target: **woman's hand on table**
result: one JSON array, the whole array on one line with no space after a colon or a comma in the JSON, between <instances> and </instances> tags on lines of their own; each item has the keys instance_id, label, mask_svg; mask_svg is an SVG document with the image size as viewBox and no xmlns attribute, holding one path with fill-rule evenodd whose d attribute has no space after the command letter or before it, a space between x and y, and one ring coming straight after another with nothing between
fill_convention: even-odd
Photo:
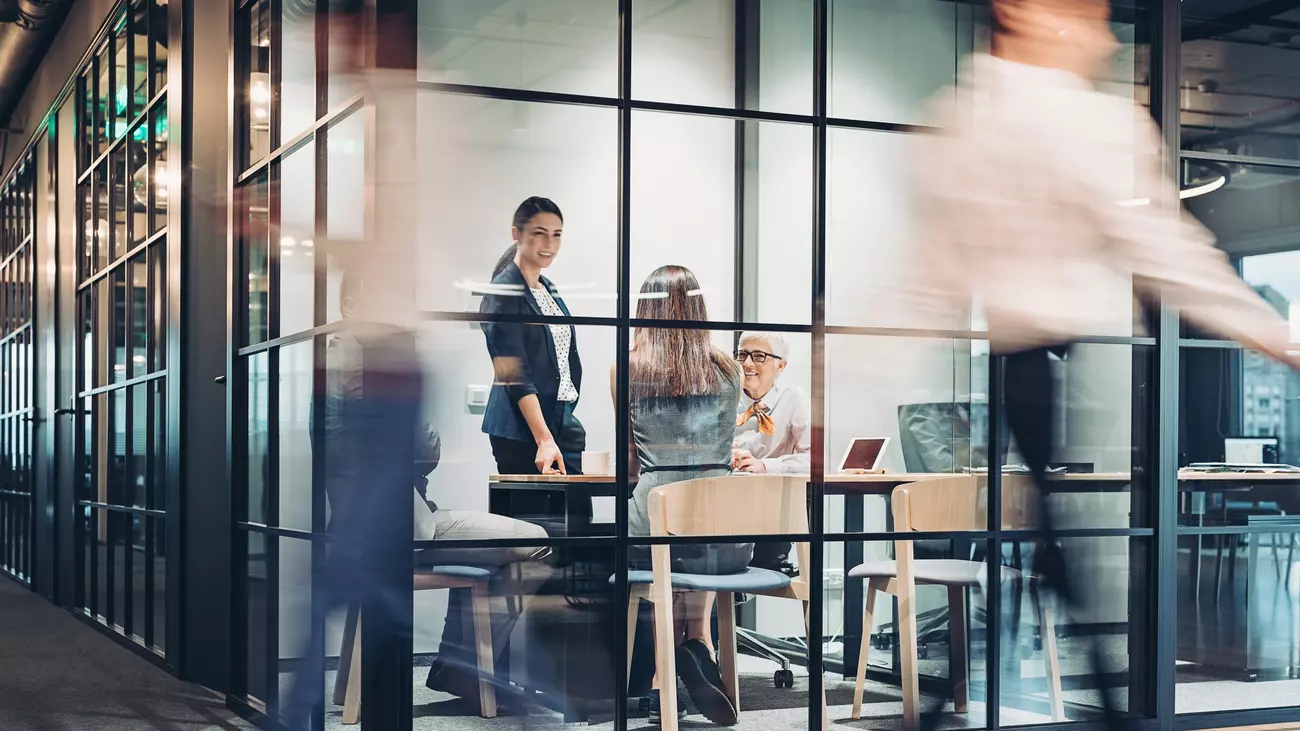
<instances>
[{"instance_id":1,"label":"woman's hand on table","mask_svg":"<svg viewBox=\"0 0 1300 731\"><path fill-rule=\"evenodd\" d=\"M539 444L534 463L542 475L559 474L567 474L565 468L562 452L552 439Z\"/></svg>"}]
</instances>

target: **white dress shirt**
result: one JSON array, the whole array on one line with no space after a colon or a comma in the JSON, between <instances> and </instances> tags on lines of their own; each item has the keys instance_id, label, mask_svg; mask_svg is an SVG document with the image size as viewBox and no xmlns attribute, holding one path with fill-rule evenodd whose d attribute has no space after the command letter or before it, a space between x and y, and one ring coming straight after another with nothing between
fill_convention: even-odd
<instances>
[{"instance_id":1,"label":"white dress shirt","mask_svg":"<svg viewBox=\"0 0 1300 731\"><path fill-rule=\"evenodd\" d=\"M1067 343L1081 336L1115 334L1115 312L1132 313L1132 289L1146 295L1161 295L1197 326L1256 346L1284 344L1287 330L1278 313L1237 277L1202 225L1170 208L1178 190L1161 170L1161 140L1148 113L1128 99L1102 93L1076 74L979 55L974 56L956 93L948 92L933 121L944 132L928 137L918 169L922 226L916 280L926 282L915 305L951 316L967 309L974 298L983 304L993 350L1004 352ZM940 327L967 326L948 320Z\"/></svg>"},{"instance_id":2,"label":"white dress shirt","mask_svg":"<svg viewBox=\"0 0 1300 731\"><path fill-rule=\"evenodd\" d=\"M753 456L762 460L769 474L801 474L810 472L810 401L807 393L797 387L785 387L775 384L761 400L768 409L776 427L773 435L760 433L756 416L736 428L734 447L749 451ZM738 417L744 414L755 401L742 390L737 412Z\"/></svg>"}]
</instances>

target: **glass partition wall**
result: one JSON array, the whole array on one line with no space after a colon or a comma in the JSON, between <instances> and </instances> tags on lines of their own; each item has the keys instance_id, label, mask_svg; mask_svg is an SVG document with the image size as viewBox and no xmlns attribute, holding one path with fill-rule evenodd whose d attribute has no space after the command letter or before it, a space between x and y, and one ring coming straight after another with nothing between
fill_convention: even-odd
<instances>
[{"instance_id":1,"label":"glass partition wall","mask_svg":"<svg viewBox=\"0 0 1300 731\"><path fill-rule=\"evenodd\" d=\"M622 729L648 726L656 635L638 564L658 544L689 552L743 531L719 515L677 535L650 537L636 515L639 475L628 450L646 405L630 375L631 347L666 330L688 330L731 357L757 340L780 354L779 397L808 399L807 512L745 534L759 555L783 555L802 590L793 599L752 595L713 615L707 643L729 647L734 616L740 727L822 727L821 693L833 726L898 728L904 674L916 667L922 708L939 703L965 728L1099 722L1106 698L1121 714L1190 728L1216 724L1215 711L1290 706L1297 642L1278 625L1295 611L1294 534L1282 486L1210 492L1180 480L1176 467L1208 461L1297 462L1287 449L1292 377L1220 342L1178 331L1172 312L1134 311L1131 290L1098 304L1114 317L1051 366L1060 391L1057 456L1062 485L1048 499L1089 599L1069 611L1041 593L1030 572L1043 536L1025 514L1019 450L1006 432L1003 361L991 350L978 302L930 321L903 306L904 259L921 217L904 183L923 134L926 100L957 79L965 54L988 48L989 12L982 4L853 0L520 1L473 3L430 0L406 7L383 42L414 44L414 87L400 115L364 95L348 67L351 39L311 0L245 0L235 4L230 384L234 554L232 701L275 719L310 636L325 638L324 729L364 720L374 728L512 727L565 721ZM422 423L440 438L441 454L418 481L437 528L433 540L417 540L411 705L375 707L361 701L361 683L405 680L391 668L359 667L357 611L314 619L314 573L329 557L326 437L320 404L342 364L350 301L375 283L344 291L352 256L383 223L384 211L416 211L408 232L423 381ZM1261 54L1293 20L1224 19L1206 3L1114 3L1112 24L1121 48L1097 86L1184 124L1165 135L1179 149L1186 206L1221 236L1244 276L1288 314L1286 198L1293 156L1283 151L1290 118L1258 129L1249 110L1233 117L1212 73L1194 89L1215 44L1240 43ZM544 344L567 332L576 393L563 481L541 479L482 431L496 372L483 335L501 327ZM909 608L862 577L861 565L895 560L898 536L890 491L916 474L964 476L985 506L960 529L915 542L916 556L982 562L984 573L954 592L923 585ZM554 201L563 233L544 272L565 306L555 315L512 279L514 209L532 195ZM687 322L660 317L641 286L667 264L686 269L703 307ZM878 465L899 482L842 475L850 443L888 437ZM481 582L429 579L448 566L474 567ZM759 363L739 362L743 387L767 388ZM500 314L502 286L539 307ZM398 185L378 186L392 166L390 145L401 146ZM683 687L678 700L694 725L701 710ZM855 676L864 662L864 698L855 709ZM914 650L900 639L905 622L918 627ZM1223 147L1236 137L1270 150ZM1269 231L1254 231L1267 212L1278 219ZM1230 597L1243 609L1215 612ZM476 681L494 677L492 697Z\"/></svg>"},{"instance_id":2,"label":"glass partition wall","mask_svg":"<svg viewBox=\"0 0 1300 731\"><path fill-rule=\"evenodd\" d=\"M130 2L114 14L74 84L78 125L62 134L76 134L76 157L60 164L60 171L76 175L75 281L66 283L75 298L76 349L66 356L75 363L76 397L55 413L72 415L79 438L76 452L75 605L90 618L161 657L168 657L169 617L174 617L175 571L169 569L176 519L169 501L173 484L169 477L170 401L174 396L172 337L168 326L171 224L169 202L178 191L171 150L167 40L171 27L166 2Z\"/></svg>"},{"instance_id":3,"label":"glass partition wall","mask_svg":"<svg viewBox=\"0 0 1300 731\"><path fill-rule=\"evenodd\" d=\"M0 190L0 300L0 408L0 570L29 585L32 581L35 508L33 497L33 424L37 418L34 407L35 279L36 253L35 219L36 167L34 156L30 153L21 160L7 183Z\"/></svg>"}]
</instances>

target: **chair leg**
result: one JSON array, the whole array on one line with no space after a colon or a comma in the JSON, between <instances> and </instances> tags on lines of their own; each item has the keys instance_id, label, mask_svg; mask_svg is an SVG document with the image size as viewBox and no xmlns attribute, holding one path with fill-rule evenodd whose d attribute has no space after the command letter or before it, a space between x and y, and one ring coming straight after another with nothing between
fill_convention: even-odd
<instances>
[{"instance_id":1,"label":"chair leg","mask_svg":"<svg viewBox=\"0 0 1300 731\"><path fill-rule=\"evenodd\" d=\"M879 579L870 579L867 583L865 605L862 624L862 634L859 653L851 718L860 720L869 651L873 617L874 605L877 593L883 588Z\"/></svg>"},{"instance_id":2,"label":"chair leg","mask_svg":"<svg viewBox=\"0 0 1300 731\"><path fill-rule=\"evenodd\" d=\"M906 731L915 731L919 725L920 708L919 699L919 669L916 606L916 589L912 573L911 542L895 541L896 552L906 555L897 559L898 571L897 584L898 614L896 621L899 632L903 726ZM905 549L899 550L899 545L906 545Z\"/></svg>"},{"instance_id":3,"label":"chair leg","mask_svg":"<svg viewBox=\"0 0 1300 731\"><path fill-rule=\"evenodd\" d=\"M719 631L718 660L725 693L731 701L736 711L740 713L736 641L735 595L730 592L718 592L716 599L718 610Z\"/></svg>"},{"instance_id":4,"label":"chair leg","mask_svg":"<svg viewBox=\"0 0 1300 731\"><path fill-rule=\"evenodd\" d=\"M495 674L493 645L491 629L490 594L486 582L477 581L472 584L470 608L474 630L479 678L479 691L480 715L484 718L494 718L497 713L495 693Z\"/></svg>"},{"instance_id":5,"label":"chair leg","mask_svg":"<svg viewBox=\"0 0 1300 731\"><path fill-rule=\"evenodd\" d=\"M343 725L354 725L359 723L362 685L361 668L362 650L361 646L362 630L362 617L358 611L355 625L354 636L349 661L342 721Z\"/></svg>"},{"instance_id":6,"label":"chair leg","mask_svg":"<svg viewBox=\"0 0 1300 731\"><path fill-rule=\"evenodd\" d=\"M678 731L678 719L677 676L675 662L675 628L671 587L667 582L656 581L652 586L651 593L653 597L655 624L654 637L657 673L659 678L659 692L661 715L661 728L665 731Z\"/></svg>"},{"instance_id":7,"label":"chair leg","mask_svg":"<svg viewBox=\"0 0 1300 731\"><path fill-rule=\"evenodd\" d=\"M346 692L355 638L359 606L350 603L346 611L346 615L339 656L339 662L332 697L332 704L342 706L346 700Z\"/></svg>"},{"instance_id":8,"label":"chair leg","mask_svg":"<svg viewBox=\"0 0 1300 731\"><path fill-rule=\"evenodd\" d=\"M1049 705L1053 722L1062 722L1066 720L1063 707L1061 675L1054 614L1051 601L1040 601L1040 630L1042 635L1043 649Z\"/></svg>"},{"instance_id":9,"label":"chair leg","mask_svg":"<svg viewBox=\"0 0 1300 731\"><path fill-rule=\"evenodd\" d=\"M813 642L821 642L822 638L818 637L814 638L811 633L810 612L810 603L805 601L803 604L807 644L810 648ZM829 723L824 681L821 685L821 728L813 731L829 731Z\"/></svg>"},{"instance_id":10,"label":"chair leg","mask_svg":"<svg viewBox=\"0 0 1300 731\"><path fill-rule=\"evenodd\" d=\"M967 635L966 588L962 586L948 586L948 604L950 639L950 669L955 711L959 713L968 713L970 696L969 681L969 660L967 652Z\"/></svg>"},{"instance_id":11,"label":"chair leg","mask_svg":"<svg viewBox=\"0 0 1300 731\"><path fill-rule=\"evenodd\" d=\"M627 640L626 679L625 694L630 687L631 673L633 662L633 651L635 643L635 636L639 617L640 599L634 586L629 593L627 616Z\"/></svg>"}]
</instances>

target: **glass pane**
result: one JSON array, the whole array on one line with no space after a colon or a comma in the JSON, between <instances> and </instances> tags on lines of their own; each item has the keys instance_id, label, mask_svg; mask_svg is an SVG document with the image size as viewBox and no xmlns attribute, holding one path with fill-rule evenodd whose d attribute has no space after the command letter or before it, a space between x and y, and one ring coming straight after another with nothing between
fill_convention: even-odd
<instances>
[{"instance_id":1,"label":"glass pane","mask_svg":"<svg viewBox=\"0 0 1300 731\"><path fill-rule=\"evenodd\" d=\"M954 84L961 58L974 49L985 50L988 9L933 0L831 0L829 113L833 117L908 124L927 124L925 104L935 95Z\"/></svg>"},{"instance_id":2,"label":"glass pane","mask_svg":"<svg viewBox=\"0 0 1300 731\"><path fill-rule=\"evenodd\" d=\"M110 221L109 202L110 194L107 165L101 165L96 171L93 177L95 181L95 247L96 271L104 269L112 258L112 244L110 238Z\"/></svg>"},{"instance_id":3,"label":"glass pane","mask_svg":"<svg viewBox=\"0 0 1300 731\"><path fill-rule=\"evenodd\" d=\"M150 98L149 88L150 72L148 58L149 45L148 34L148 3L134 1L128 11L132 46L131 53L132 90L131 94L132 106L128 115L132 120L143 111Z\"/></svg>"},{"instance_id":4,"label":"glass pane","mask_svg":"<svg viewBox=\"0 0 1300 731\"><path fill-rule=\"evenodd\" d=\"M248 46L246 100L248 135L246 164L260 160L268 154L271 148L270 132L271 108L273 97L271 86L271 53L270 0L258 0L249 9L245 17L248 24Z\"/></svg>"},{"instance_id":5,"label":"glass pane","mask_svg":"<svg viewBox=\"0 0 1300 731\"><path fill-rule=\"evenodd\" d=\"M167 114L164 110L153 113L152 118L153 137L152 150L152 163L150 176L152 180L152 218L150 226L150 233L165 229L167 225L169 195L172 187L173 179L168 166L169 136L169 126Z\"/></svg>"},{"instance_id":6,"label":"glass pane","mask_svg":"<svg viewBox=\"0 0 1300 731\"><path fill-rule=\"evenodd\" d=\"M110 477L107 502L116 505L129 505L130 495L128 491L127 452L129 435L128 426L127 389L112 390L110 397L113 429L111 438Z\"/></svg>"},{"instance_id":7,"label":"glass pane","mask_svg":"<svg viewBox=\"0 0 1300 731\"><path fill-rule=\"evenodd\" d=\"M248 357L248 381L247 492L247 515L244 519L250 522L265 523L268 515L268 502L269 423L270 419L268 353L262 352Z\"/></svg>"},{"instance_id":8,"label":"glass pane","mask_svg":"<svg viewBox=\"0 0 1300 731\"><path fill-rule=\"evenodd\" d=\"M310 540L283 538L278 540L278 593L277 597L278 621L278 684L281 711L286 710L292 688L293 670L303 664L301 659L307 650L312 626L311 594L312 576L312 545ZM330 654L337 650L337 646L326 651Z\"/></svg>"},{"instance_id":9,"label":"glass pane","mask_svg":"<svg viewBox=\"0 0 1300 731\"><path fill-rule=\"evenodd\" d=\"M687 0L683 2L650 2L633 5L633 34L632 47L633 96L638 99L718 107L731 107L800 114L812 114L813 28L813 3L806 0L777 0L761 3L734 2L727 0Z\"/></svg>"},{"instance_id":10,"label":"glass pane","mask_svg":"<svg viewBox=\"0 0 1300 731\"><path fill-rule=\"evenodd\" d=\"M114 65L114 84L111 101L113 112L112 136L114 140L123 136L127 131L130 119L130 98L131 92L127 72L131 62L128 46L128 31L125 14L116 21L116 36L113 43Z\"/></svg>"},{"instance_id":11,"label":"glass pane","mask_svg":"<svg viewBox=\"0 0 1300 731\"><path fill-rule=\"evenodd\" d=\"M522 201L532 196L548 197L562 212L560 247L545 272L574 315L612 316L616 311L617 188L604 182L617 179L617 118L613 109L481 100L420 91L417 101L419 120L418 155L420 171L418 198L427 202L420 222L417 255L417 296L420 309L459 311L479 308L481 286L493 280L495 263L512 247L512 217ZM665 235L655 227L670 225L658 211L654 223L645 220L643 230L655 232L654 245L671 247L682 235ZM330 170L331 239L333 235L337 174ZM361 176L347 184L359 191ZM447 169L463 170L463 175L447 176ZM475 246L463 246L464 241L482 242ZM333 319L336 309L326 309Z\"/></svg>"},{"instance_id":12,"label":"glass pane","mask_svg":"<svg viewBox=\"0 0 1300 731\"><path fill-rule=\"evenodd\" d=\"M259 533L245 533L242 539L247 541L246 591L247 595L246 617L247 690L249 697L265 701L268 691L267 664L269 576L268 565L268 542L276 540Z\"/></svg>"},{"instance_id":13,"label":"glass pane","mask_svg":"<svg viewBox=\"0 0 1300 731\"><path fill-rule=\"evenodd\" d=\"M154 370L160 370L166 367L166 341L165 336L167 325L167 273L165 262L166 240L158 242L151 246L148 255L153 271L149 294L152 304L152 315L148 337L151 351L149 360Z\"/></svg>"},{"instance_id":14,"label":"glass pane","mask_svg":"<svg viewBox=\"0 0 1300 731\"><path fill-rule=\"evenodd\" d=\"M112 99L114 91L111 86L110 73L112 66L110 55L112 45L111 40L102 49L97 59L96 68L98 76L96 91L97 95L97 113L96 118L98 126L97 139L97 155L103 154L108 148L109 143L113 137L112 128L115 114Z\"/></svg>"},{"instance_id":15,"label":"glass pane","mask_svg":"<svg viewBox=\"0 0 1300 731\"><path fill-rule=\"evenodd\" d=\"M326 250L328 273L325 314L326 323L335 322L342 318L339 288L346 260L360 247L365 237L365 186L367 182L365 159L366 124L363 115L353 113L327 130L327 208L325 214L328 246ZM426 124L421 120L421 129ZM441 176L432 176L437 181Z\"/></svg>"},{"instance_id":16,"label":"glass pane","mask_svg":"<svg viewBox=\"0 0 1300 731\"><path fill-rule=\"evenodd\" d=\"M158 379L151 382L152 393L153 421L152 449L150 453L152 460L151 506L155 509L165 511L167 507L167 493L168 487L166 466L167 462L166 418L167 414L165 392L166 380Z\"/></svg>"},{"instance_id":17,"label":"glass pane","mask_svg":"<svg viewBox=\"0 0 1300 731\"><path fill-rule=\"evenodd\" d=\"M316 118L315 55L316 23L316 0L299 0L294 2L282 4L282 24L281 28L282 62L279 102L281 131L280 136L281 144L288 141L313 124Z\"/></svg>"},{"instance_id":18,"label":"glass pane","mask_svg":"<svg viewBox=\"0 0 1300 731\"><path fill-rule=\"evenodd\" d=\"M108 344L111 367L111 381L116 382L126 380L128 359L126 321L128 301L127 284L125 267L118 267L108 276L111 300L109 304L111 316L111 339Z\"/></svg>"},{"instance_id":19,"label":"glass pane","mask_svg":"<svg viewBox=\"0 0 1300 731\"><path fill-rule=\"evenodd\" d=\"M1155 620L1150 562L1151 542L1148 538L1099 537L1061 539L1062 550L1079 599L1072 607L1038 584L1021 579L1021 571L1034 565L1037 541L1008 542L1002 547L1003 582L1001 707L1004 726L1048 723L1054 720L1102 720L1105 701L1119 714L1139 717L1154 715L1154 700L1147 692L1154 669L1147 629ZM1049 688L1059 682L1064 688L1060 707L1054 711ZM1100 667L1093 667L1092 657L1098 658Z\"/></svg>"},{"instance_id":20,"label":"glass pane","mask_svg":"<svg viewBox=\"0 0 1300 731\"><path fill-rule=\"evenodd\" d=\"M142 376L149 371L147 354L151 345L149 338L151 329L148 319L149 313L147 305L149 301L147 259L142 253L127 263L130 288L127 300L131 309L131 332L129 336L129 377Z\"/></svg>"},{"instance_id":21,"label":"glass pane","mask_svg":"<svg viewBox=\"0 0 1300 731\"><path fill-rule=\"evenodd\" d=\"M1300 98L1300 91L1287 76L1278 74L1274 70L1294 65L1298 50L1291 45L1292 27L1298 16L1293 8L1257 0L1235 3L1230 11L1213 2L1183 2L1181 46L1181 104L1182 145L1184 149L1291 159L1300 158L1300 147L1297 143L1300 122L1291 111Z\"/></svg>"},{"instance_id":22,"label":"glass pane","mask_svg":"<svg viewBox=\"0 0 1300 731\"><path fill-rule=\"evenodd\" d=\"M269 329L269 191L266 176L264 175L248 183L241 192L249 207L245 215L244 233L247 280L247 343L256 343L264 341L270 336Z\"/></svg>"},{"instance_id":23,"label":"glass pane","mask_svg":"<svg viewBox=\"0 0 1300 731\"><path fill-rule=\"evenodd\" d=\"M279 351L278 437L279 441L279 526L307 531L312 530L313 485L311 420L313 400L313 341L309 340L282 347Z\"/></svg>"},{"instance_id":24,"label":"glass pane","mask_svg":"<svg viewBox=\"0 0 1300 731\"><path fill-rule=\"evenodd\" d=\"M147 120L133 129L128 144L128 162L131 177L125 181L128 189L126 201L130 214L131 246L144 241L151 232L148 207L150 192L148 149L148 140L149 126Z\"/></svg>"},{"instance_id":25,"label":"glass pane","mask_svg":"<svg viewBox=\"0 0 1300 731\"><path fill-rule=\"evenodd\" d=\"M285 158L280 166L279 199L281 222L278 242L280 255L279 308L279 335L284 336L311 329L314 325L315 259L315 144L308 144Z\"/></svg>"},{"instance_id":26,"label":"glass pane","mask_svg":"<svg viewBox=\"0 0 1300 731\"><path fill-rule=\"evenodd\" d=\"M1048 357L1054 383L1057 414L1050 466L1060 472L1050 476L1047 506L1052 512L1057 529L1142 527L1151 525L1150 506L1152 486L1144 473L1154 453L1147 442L1154 384L1154 346L1083 344L1072 347L1065 358ZM1032 506L1039 495L1031 479L1022 474L1008 474L1003 481L1004 528L1029 529L1040 527ZM1007 403L1012 403L1021 377L1008 366ZM1011 470L1023 470L1018 464L1026 450L1014 444L1021 457L1008 457Z\"/></svg>"},{"instance_id":27,"label":"glass pane","mask_svg":"<svg viewBox=\"0 0 1300 731\"><path fill-rule=\"evenodd\" d=\"M561 0L516 0L488 5L446 0L433 0L419 3L418 72L420 80L612 97L617 95L618 4L588 1L577 4Z\"/></svg>"},{"instance_id":28,"label":"glass pane","mask_svg":"<svg viewBox=\"0 0 1300 731\"><path fill-rule=\"evenodd\" d=\"M884 729L901 727L900 707L903 648L898 600L880 590L882 582L861 574L881 574L885 583L896 572L895 543L879 541L827 543L824 570L826 683L830 718L845 719L852 712L854 685L865 642L866 669L861 712L861 728ZM988 668L986 660L989 631L987 613L988 594L978 580L949 592L943 587L918 582L914 602L917 627L916 663L922 711L942 705L945 715L941 725L953 728L981 728L985 727ZM988 559L988 542L971 539L914 541L914 561L942 559L961 562L975 573ZM757 615L759 635L776 638L789 637L797 626L789 601L757 596L751 603ZM840 627L844 634L831 636ZM773 614L785 621L775 623Z\"/></svg>"},{"instance_id":29,"label":"glass pane","mask_svg":"<svg viewBox=\"0 0 1300 731\"><path fill-rule=\"evenodd\" d=\"M126 503L135 507L144 508L148 506L147 494L150 480L150 466L155 460L150 450L149 437L150 418L149 384L130 387L132 406L132 423L130 428L131 456L127 464Z\"/></svg>"},{"instance_id":30,"label":"glass pane","mask_svg":"<svg viewBox=\"0 0 1300 731\"><path fill-rule=\"evenodd\" d=\"M1300 197L1300 171L1262 166L1183 160L1181 164L1181 188L1186 210L1198 219L1217 238L1217 246L1233 260L1239 259L1238 271L1257 292L1284 317L1290 319L1292 303L1300 293L1300 271L1294 250L1298 249L1289 232L1299 220L1294 209ZM1183 329L1184 337L1218 337L1196 326L1185 312ZM1292 340L1300 339L1294 332Z\"/></svg>"},{"instance_id":31,"label":"glass pane","mask_svg":"<svg viewBox=\"0 0 1300 731\"><path fill-rule=\"evenodd\" d=\"M1251 516L1244 523L1261 532L1215 535L1183 535L1179 537L1177 662L1175 708L1179 714L1293 706L1292 695L1300 686L1295 674L1300 636L1294 616L1300 579L1297 575L1296 548L1299 506L1289 497L1281 503L1288 516L1274 511Z\"/></svg>"},{"instance_id":32,"label":"glass pane","mask_svg":"<svg viewBox=\"0 0 1300 731\"><path fill-rule=\"evenodd\" d=\"M146 0L149 8L150 18L150 34L153 46L153 69L152 92L155 94L166 86L167 80L168 42L169 38L168 21L168 0Z\"/></svg>"},{"instance_id":33,"label":"glass pane","mask_svg":"<svg viewBox=\"0 0 1300 731\"><path fill-rule=\"evenodd\" d=\"M153 606L153 629L154 647L165 650L166 646L166 622L167 560L165 520L161 518L151 518L149 522L154 533L153 541L154 549L153 569L154 575L153 585L154 589L152 598Z\"/></svg>"},{"instance_id":34,"label":"glass pane","mask_svg":"<svg viewBox=\"0 0 1300 731\"><path fill-rule=\"evenodd\" d=\"M115 261L127 252L129 245L127 226L130 208L132 184L128 174L126 151L129 145L124 145L117 148L111 155L111 197L113 227L112 232L112 252L110 260Z\"/></svg>"},{"instance_id":35,"label":"glass pane","mask_svg":"<svg viewBox=\"0 0 1300 731\"><path fill-rule=\"evenodd\" d=\"M98 149L96 141L97 127L95 120L96 104L96 96L94 66L92 62L80 80L79 92L82 96L80 107L82 129L80 131L80 158L77 171L80 172L88 168L98 153Z\"/></svg>"},{"instance_id":36,"label":"glass pane","mask_svg":"<svg viewBox=\"0 0 1300 731\"><path fill-rule=\"evenodd\" d=\"M94 244L94 236L96 225L96 219L91 184L84 184L78 187L77 197L80 202L78 229L82 234L77 241L79 256L79 269L78 284L95 271Z\"/></svg>"}]
</instances>

